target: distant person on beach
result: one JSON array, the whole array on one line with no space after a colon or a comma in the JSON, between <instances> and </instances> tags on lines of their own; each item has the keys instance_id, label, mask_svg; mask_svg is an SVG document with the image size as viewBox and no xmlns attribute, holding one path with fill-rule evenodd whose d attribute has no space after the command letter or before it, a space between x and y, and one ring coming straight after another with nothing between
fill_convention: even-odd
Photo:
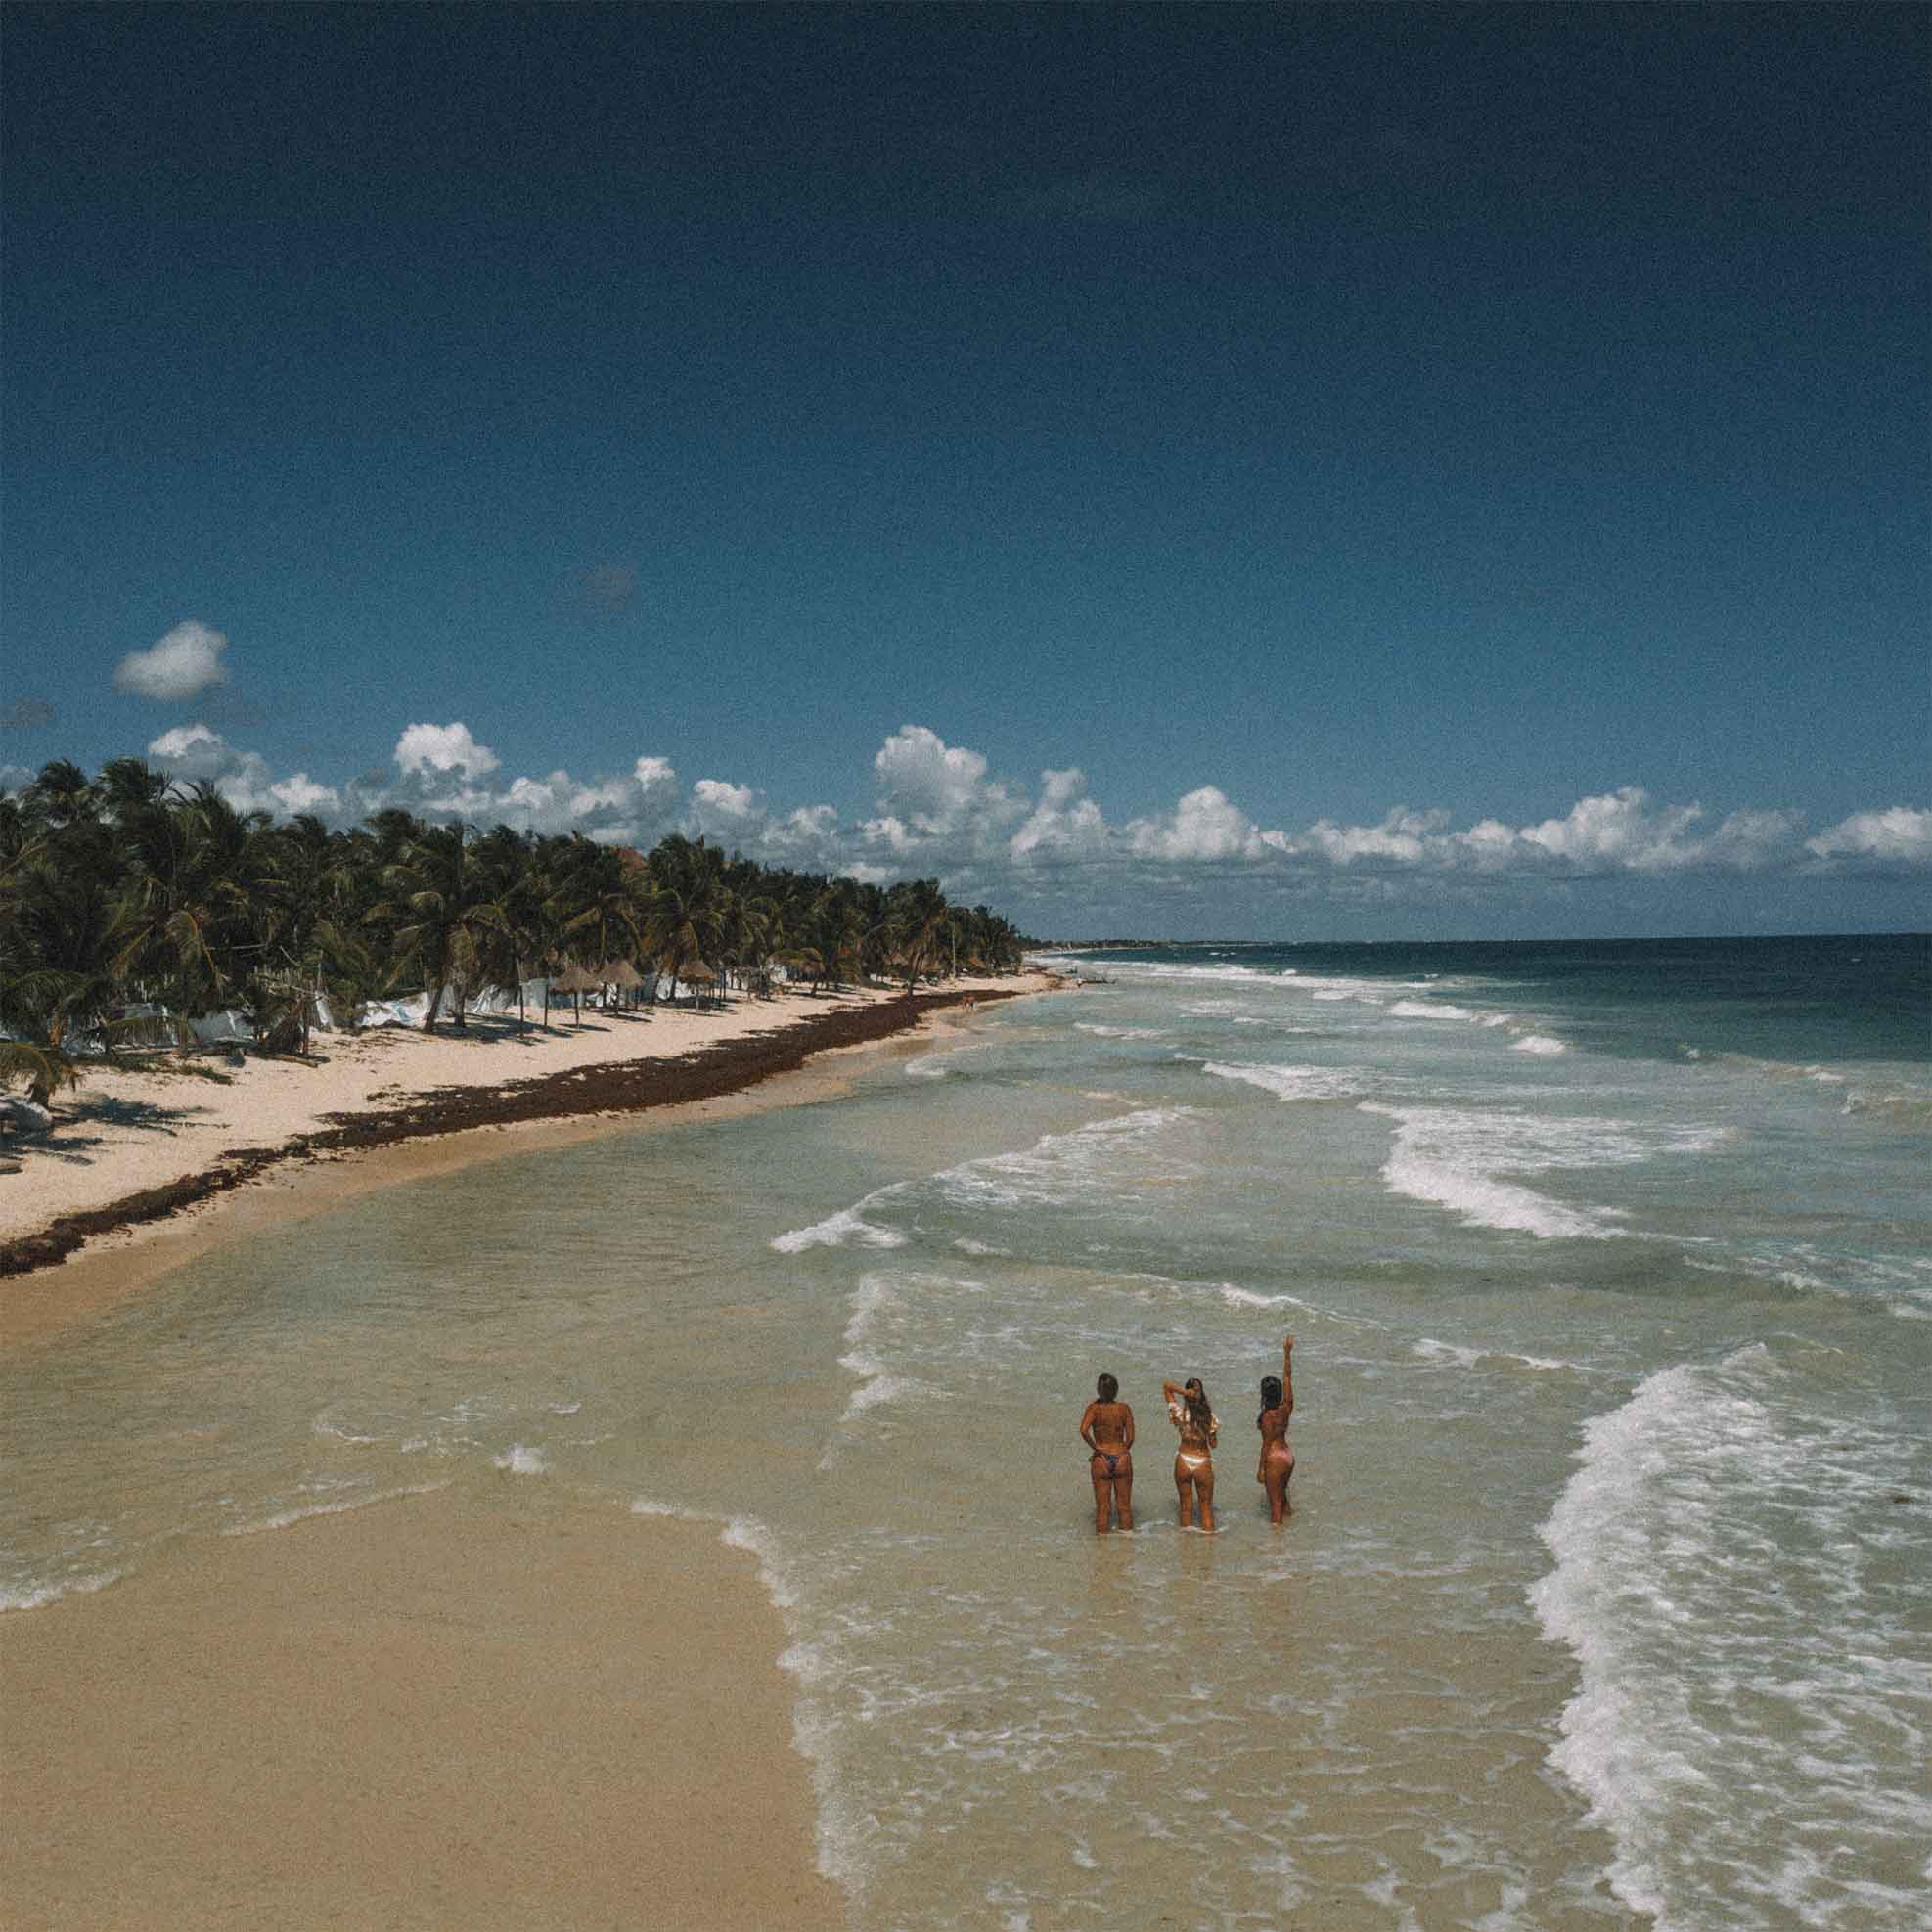
<instances>
[{"instance_id":1,"label":"distant person on beach","mask_svg":"<svg viewBox=\"0 0 1932 1932\"><path fill-rule=\"evenodd\" d=\"M1262 1409L1256 1419L1261 1441L1257 1481L1265 1486L1272 1524L1280 1526L1291 1511L1287 1489L1295 1467L1295 1457L1289 1438L1289 1424L1294 1406L1292 1375L1293 1333L1284 1339L1281 1377L1264 1376L1260 1385Z\"/></svg>"},{"instance_id":2,"label":"distant person on beach","mask_svg":"<svg viewBox=\"0 0 1932 1932\"><path fill-rule=\"evenodd\" d=\"M1181 1434L1175 1466L1181 1528L1191 1527L1198 1506L1199 1528L1206 1533L1214 1533L1213 1497L1214 1482L1211 1452L1218 1439L1219 1426L1199 1377L1191 1377L1184 1384L1163 1381L1163 1394L1170 1417Z\"/></svg>"},{"instance_id":3,"label":"distant person on beach","mask_svg":"<svg viewBox=\"0 0 1932 1932\"><path fill-rule=\"evenodd\" d=\"M1102 1373L1098 1378L1096 1399L1087 1406L1080 1422L1080 1436L1092 1452L1090 1467L1095 1499L1097 1535L1108 1533L1111 1515L1116 1515L1121 1531L1133 1530L1132 1504L1133 1470L1130 1451L1135 1438L1135 1424L1131 1407L1118 1401L1118 1382L1112 1374Z\"/></svg>"}]
</instances>

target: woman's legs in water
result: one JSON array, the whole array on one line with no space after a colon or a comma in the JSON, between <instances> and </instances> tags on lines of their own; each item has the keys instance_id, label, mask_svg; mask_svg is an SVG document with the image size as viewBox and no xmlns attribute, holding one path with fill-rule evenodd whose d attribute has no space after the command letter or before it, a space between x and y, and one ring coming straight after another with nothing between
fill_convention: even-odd
<instances>
[{"instance_id":1,"label":"woman's legs in water","mask_svg":"<svg viewBox=\"0 0 1932 1932\"><path fill-rule=\"evenodd\" d=\"M1262 1474L1269 1504L1271 1523L1279 1527L1292 1511L1288 1497L1289 1484L1295 1465L1294 1458L1290 1455L1286 1457L1272 1456L1264 1462Z\"/></svg>"},{"instance_id":2,"label":"woman's legs in water","mask_svg":"<svg viewBox=\"0 0 1932 1932\"><path fill-rule=\"evenodd\" d=\"M1132 1496L1133 1476L1131 1460L1123 1454L1112 1459L1113 1466L1109 1469L1109 1459L1102 1455L1095 1455L1091 1466L1095 1494L1097 1534L1106 1534L1109 1528L1110 1513L1117 1515L1118 1527L1123 1531L1132 1531Z\"/></svg>"},{"instance_id":3,"label":"woman's legs in water","mask_svg":"<svg viewBox=\"0 0 1932 1932\"><path fill-rule=\"evenodd\" d=\"M1180 1527L1185 1528L1191 1526L1197 1503L1200 1529L1211 1534L1215 1528L1212 1504L1214 1480L1211 1461L1192 1468L1183 1458L1176 1456L1175 1474L1179 1503Z\"/></svg>"}]
</instances>

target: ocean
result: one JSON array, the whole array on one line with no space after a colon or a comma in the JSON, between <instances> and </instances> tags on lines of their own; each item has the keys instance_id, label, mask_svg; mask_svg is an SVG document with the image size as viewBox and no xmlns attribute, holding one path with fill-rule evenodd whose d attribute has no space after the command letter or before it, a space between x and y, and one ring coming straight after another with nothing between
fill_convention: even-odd
<instances>
[{"instance_id":1,"label":"ocean","mask_svg":"<svg viewBox=\"0 0 1932 1932\"><path fill-rule=\"evenodd\" d=\"M50 1348L0 1367L0 1601L14 1614L134 1575L181 1536L246 1534L439 1485L601 1505L613 1539L663 1513L695 1517L754 1553L789 1632L796 1737L816 1781L821 1864L845 1889L854 1932L931 1927L1445 1928L1915 1928L1932 1916L1932 941L1868 937L1583 944L1170 947L1060 958L1094 984L978 1011L966 1034L876 1057L838 1100L503 1158L221 1249ZM1200 1374L1222 1422L1215 1536L1179 1530L1160 1380ZM1078 1417L1104 1370L1139 1418L1135 1533L1097 1538ZM1275 1530L1254 1475L1256 1386L1297 1335L1294 1516Z\"/></svg>"}]
</instances>

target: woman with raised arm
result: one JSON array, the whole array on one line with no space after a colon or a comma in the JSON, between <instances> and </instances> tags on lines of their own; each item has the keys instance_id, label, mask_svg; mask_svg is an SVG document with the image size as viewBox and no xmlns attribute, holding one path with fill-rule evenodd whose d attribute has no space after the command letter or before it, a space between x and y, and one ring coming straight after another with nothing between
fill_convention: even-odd
<instances>
[{"instance_id":1,"label":"woman with raised arm","mask_svg":"<svg viewBox=\"0 0 1932 1932\"><path fill-rule=\"evenodd\" d=\"M1175 1466L1181 1528L1190 1527L1198 1505L1199 1527L1206 1533L1214 1533L1213 1497L1214 1482L1211 1452L1218 1439L1218 1426L1199 1377L1191 1377L1184 1384L1163 1381L1163 1394L1170 1417L1181 1434Z\"/></svg>"},{"instance_id":2,"label":"woman with raised arm","mask_svg":"<svg viewBox=\"0 0 1932 1932\"><path fill-rule=\"evenodd\" d=\"M1265 1376L1261 1383L1262 1409L1256 1419L1261 1441L1257 1479L1266 1489L1272 1524L1280 1526L1291 1511L1287 1490L1296 1462L1288 1432L1293 1410L1292 1356L1294 1337L1291 1333L1284 1339L1281 1377Z\"/></svg>"},{"instance_id":3,"label":"woman with raised arm","mask_svg":"<svg viewBox=\"0 0 1932 1932\"><path fill-rule=\"evenodd\" d=\"M1128 1533L1133 1529L1132 1506L1133 1470L1130 1451L1135 1438L1135 1424L1131 1407L1118 1401L1118 1382L1114 1376L1104 1372L1098 1377L1097 1398L1087 1406L1080 1422L1080 1435L1091 1451L1090 1470L1095 1498L1097 1534L1108 1533L1110 1515L1117 1515L1119 1529Z\"/></svg>"}]
</instances>

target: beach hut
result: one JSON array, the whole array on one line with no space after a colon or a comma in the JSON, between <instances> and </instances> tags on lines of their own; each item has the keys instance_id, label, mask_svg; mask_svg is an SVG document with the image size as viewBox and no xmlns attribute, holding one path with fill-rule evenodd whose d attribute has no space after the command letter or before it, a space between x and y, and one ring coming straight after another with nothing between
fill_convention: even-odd
<instances>
[{"instance_id":1,"label":"beach hut","mask_svg":"<svg viewBox=\"0 0 1932 1932\"><path fill-rule=\"evenodd\" d=\"M576 1024L581 1024L581 995L585 992L599 990L604 982L597 976L580 966L572 964L550 981L550 991L571 994L574 998Z\"/></svg>"}]
</instances>

